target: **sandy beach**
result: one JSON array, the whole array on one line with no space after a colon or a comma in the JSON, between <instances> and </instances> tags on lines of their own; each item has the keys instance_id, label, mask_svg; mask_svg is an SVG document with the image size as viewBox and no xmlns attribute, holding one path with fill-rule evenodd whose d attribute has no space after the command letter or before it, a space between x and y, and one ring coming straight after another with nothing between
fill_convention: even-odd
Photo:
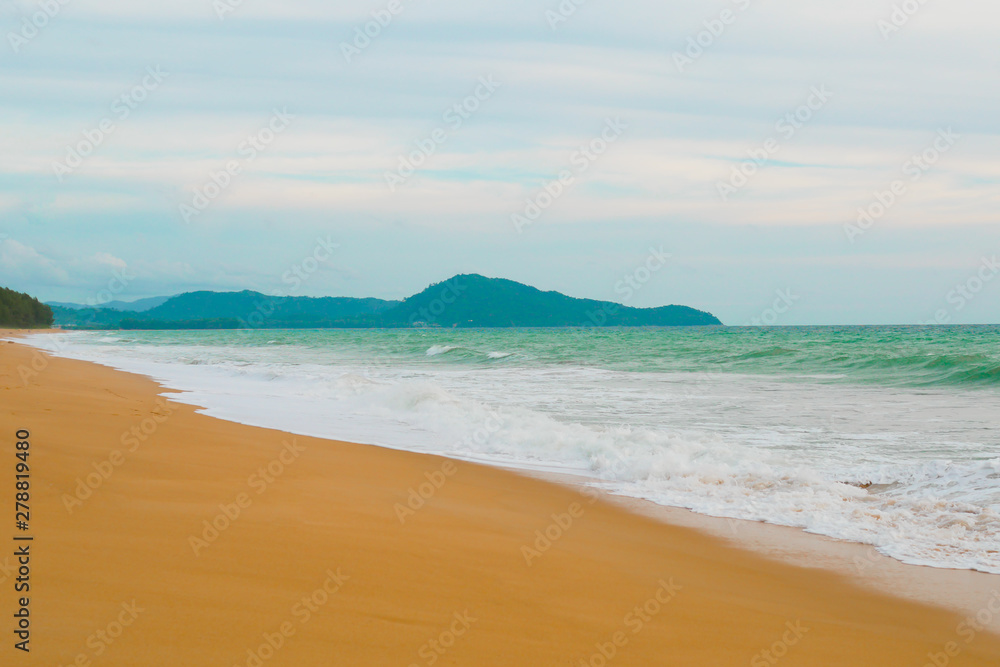
<instances>
[{"instance_id":1,"label":"sandy beach","mask_svg":"<svg viewBox=\"0 0 1000 667\"><path fill-rule=\"evenodd\" d=\"M21 344L0 342L0 428L6 460L0 505L8 521L0 573L7 628L15 608L14 504L15 444L18 430L30 433L30 599L30 655L17 651L9 630L0 653L4 665L519 665L774 665L967 666L1000 664L1000 639L983 628L1000 618L1000 591L983 591L979 617L919 602L920 593L892 596L854 583L848 573L776 560L705 531L671 523L575 488L489 467L387 449L298 436L218 420L160 396L164 389L150 379L83 362L53 358ZM917 588L925 568L897 565L908 573L898 580Z\"/></svg>"}]
</instances>

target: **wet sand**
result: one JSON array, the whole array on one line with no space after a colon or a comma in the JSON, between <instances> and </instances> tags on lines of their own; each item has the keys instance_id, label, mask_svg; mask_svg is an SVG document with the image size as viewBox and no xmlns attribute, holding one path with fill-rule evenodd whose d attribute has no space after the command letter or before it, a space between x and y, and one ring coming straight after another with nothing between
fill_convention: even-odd
<instances>
[{"instance_id":1,"label":"wet sand","mask_svg":"<svg viewBox=\"0 0 1000 667\"><path fill-rule=\"evenodd\" d=\"M1000 665L1000 639L955 611L920 603L916 589L894 597L860 584L861 576L781 561L665 515L649 517L647 509L505 470L382 448L304 437L222 421L164 399L156 382L89 363L55 358L19 344L0 342L0 426L10 482L0 486L0 508L10 519L5 540L13 544L15 432L30 431L31 499L31 548L31 657L14 650L11 633L0 651L3 664L186 665L863 665ZM9 557L0 557L4 614L15 612ZM983 591L991 623L1000 612L1000 595ZM918 581L925 569L899 565ZM804 535L822 555L826 541Z\"/></svg>"}]
</instances>

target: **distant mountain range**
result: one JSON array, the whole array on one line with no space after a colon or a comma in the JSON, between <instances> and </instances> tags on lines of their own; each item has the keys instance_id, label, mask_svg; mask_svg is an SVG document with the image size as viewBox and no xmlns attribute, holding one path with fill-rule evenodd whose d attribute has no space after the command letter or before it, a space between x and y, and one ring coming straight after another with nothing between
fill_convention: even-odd
<instances>
[{"instance_id":1,"label":"distant mountain range","mask_svg":"<svg viewBox=\"0 0 1000 667\"><path fill-rule=\"evenodd\" d=\"M554 291L546 292L517 282L472 274L455 276L402 301L389 301L372 298L327 297L323 298L269 296L255 292L196 292L129 303L117 302L98 308L69 304L51 303L57 325L76 328L167 329L296 328L507 327L636 326L701 326L722 324L714 315L684 306L673 305L656 308L633 308L610 302L574 298Z\"/></svg>"},{"instance_id":2,"label":"distant mountain range","mask_svg":"<svg viewBox=\"0 0 1000 667\"><path fill-rule=\"evenodd\" d=\"M46 302L50 306L74 310L91 309L97 307L102 309L131 312L143 312L161 305L174 297L166 296L162 297L152 297L131 302L117 301L111 301L98 306L61 302Z\"/></svg>"}]
</instances>

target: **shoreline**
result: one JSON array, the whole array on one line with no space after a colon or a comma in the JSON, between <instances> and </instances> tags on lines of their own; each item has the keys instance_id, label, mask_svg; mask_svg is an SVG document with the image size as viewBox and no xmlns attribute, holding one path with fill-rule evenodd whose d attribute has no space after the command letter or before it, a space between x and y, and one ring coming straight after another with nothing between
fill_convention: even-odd
<instances>
[{"instance_id":1,"label":"shoreline","mask_svg":"<svg viewBox=\"0 0 1000 667\"><path fill-rule=\"evenodd\" d=\"M631 512L648 516L669 525L689 527L770 559L799 567L822 569L850 579L853 584L899 598L947 609L965 615L974 615L989 602L995 591L1000 590L1000 575L967 569L948 568L906 563L881 553L870 545L807 532L801 528L757 521L712 516L698 513L685 508L661 505L648 500L603 492L601 498ZM540 479L564 485L582 485L583 481L568 475L528 472ZM1000 614L996 614L986 629L1000 636Z\"/></svg>"},{"instance_id":2,"label":"shoreline","mask_svg":"<svg viewBox=\"0 0 1000 667\"><path fill-rule=\"evenodd\" d=\"M728 540L762 554L809 567L815 564L815 556L822 556L823 567L848 576L864 575L862 582L895 596L895 588L913 567L970 574L959 582L940 575L930 575L936 583L928 588L920 581L912 581L921 588L919 594L905 597L961 611L973 611L979 608L980 596L975 593L983 586L1000 587L1000 573L953 566L911 562L883 554L866 543L822 533L810 532L806 527L762 520L721 517L674 505L665 505L639 497L601 491L608 501L672 524L679 523ZM516 463L490 457L433 451L346 437L345 442L394 450L437 455L463 462L499 468L549 481L590 487L601 480L553 465ZM112 369L149 378L163 387L171 400L196 406L202 414L245 426L284 430L288 427L245 419L224 410L206 408L190 395L198 391L173 386L169 380L150 373L148 369L135 368L110 361L92 362ZM298 429L287 432L304 437L328 438L323 432L309 429ZM826 551L840 552L841 558L827 558ZM21 330L20 334L36 334L38 330ZM1000 620L992 626L1000 635ZM886 569L889 562L901 567ZM60 330L48 330L52 333L66 333Z\"/></svg>"},{"instance_id":3,"label":"shoreline","mask_svg":"<svg viewBox=\"0 0 1000 667\"><path fill-rule=\"evenodd\" d=\"M586 664L602 647L614 653L614 664L659 664L666 651L681 664L748 664L800 621L809 631L785 647L788 664L921 664L955 643L954 664L992 664L1000 654L1000 639L980 630L965 643L959 615L863 589L860 573L847 577L816 568L816 554L836 549L788 545L764 533L787 530L818 546L825 539L788 528L744 522L764 530L740 529L741 548L708 529L684 525L692 516L711 524L711 517L645 503L663 513L654 520L640 501L589 495L529 475L422 454L292 435L199 415L195 407L161 398L163 387L151 380L87 362L47 357L44 372L23 383L17 372L36 351L19 344L0 343L3 430L30 427L40 450L34 479L40 539L38 611L38 653L63 664L91 651L85 641L114 609L143 593L147 606L134 631L108 647L104 664L245 664L263 636L289 624L291 631L268 664L327 664L333 649L345 664L427 664L431 640L454 629L453 647L439 656L443 664ZM108 467L112 472L71 512L64 506L77 481ZM810 570L753 552L753 543L802 554ZM304 621L292 610L304 591L321 591L326 601ZM645 602L657 609L633 636L624 614ZM137 449L114 458L138 423ZM925 570L956 573L893 562L921 581ZM195 533L204 520L227 526L212 539L208 523L200 538ZM884 570L875 558L871 572Z\"/></svg>"}]
</instances>

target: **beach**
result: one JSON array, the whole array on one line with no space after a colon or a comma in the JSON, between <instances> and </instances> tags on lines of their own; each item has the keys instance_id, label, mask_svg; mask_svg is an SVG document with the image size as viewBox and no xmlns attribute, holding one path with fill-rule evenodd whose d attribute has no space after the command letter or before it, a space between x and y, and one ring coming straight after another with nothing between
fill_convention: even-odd
<instances>
[{"instance_id":1,"label":"beach","mask_svg":"<svg viewBox=\"0 0 1000 667\"><path fill-rule=\"evenodd\" d=\"M21 344L0 342L0 426L8 461L0 508L14 517L15 433L30 433L31 514L30 655L17 652L8 633L3 664L114 665L913 665L996 665L1000 659L1000 638L985 629L1000 617L1000 588L983 592L982 607L966 614L857 585L847 573L774 559L717 535L630 508L582 487L555 483L501 469L427 455L295 435L216 419L160 395L165 389L148 378L81 361L57 358ZM3 563L5 614L15 605L8 562ZM916 582L928 568L899 565ZM816 537L810 548L823 552L824 542Z\"/></svg>"}]
</instances>

